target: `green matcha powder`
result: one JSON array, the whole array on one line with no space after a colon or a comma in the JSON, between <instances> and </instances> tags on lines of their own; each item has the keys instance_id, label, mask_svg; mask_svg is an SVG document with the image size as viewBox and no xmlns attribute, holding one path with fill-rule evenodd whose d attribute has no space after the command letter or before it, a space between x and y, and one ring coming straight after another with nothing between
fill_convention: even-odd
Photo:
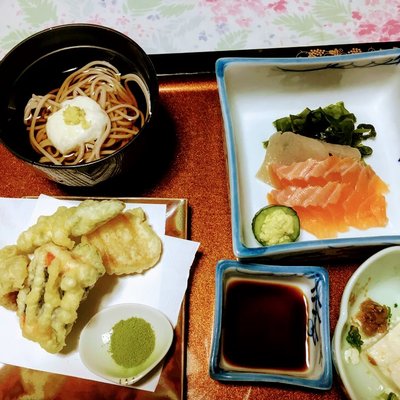
<instances>
[{"instance_id":1,"label":"green matcha powder","mask_svg":"<svg viewBox=\"0 0 400 400\"><path fill-rule=\"evenodd\" d=\"M113 326L110 347L110 352L115 362L119 365L126 368L131 368L139 365L147 359L155 348L155 335L151 324L141 318L133 317L126 320L121 320Z\"/></svg>"}]
</instances>

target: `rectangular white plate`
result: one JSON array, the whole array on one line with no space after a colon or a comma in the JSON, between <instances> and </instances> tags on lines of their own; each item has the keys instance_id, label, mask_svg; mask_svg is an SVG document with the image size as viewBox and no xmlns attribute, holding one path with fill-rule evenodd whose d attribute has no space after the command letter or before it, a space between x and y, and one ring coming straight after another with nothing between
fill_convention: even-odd
<instances>
[{"instance_id":1,"label":"rectangular white plate","mask_svg":"<svg viewBox=\"0 0 400 400\"><path fill-rule=\"evenodd\" d=\"M224 58L217 60L216 67L217 80L224 123L230 182L233 249L236 256L241 259L247 259L263 257L285 258L306 253L313 254L318 257L322 254L341 255L346 250L358 251L360 247L372 248L400 243L400 95L400 49L315 58ZM351 229L334 239L320 239L302 230L299 240L293 243L262 247L255 239L252 232L251 221L256 212L267 204L266 196L271 187L257 179L255 175L263 160L265 153L262 143L274 133L273 120L292 114L297 114L307 107L312 109L343 101L347 109L356 115L357 123L374 124L378 136L364 143L373 148L373 154L366 160L389 186L390 190L386 197L389 222L386 227L363 230Z\"/></svg>"}]
</instances>

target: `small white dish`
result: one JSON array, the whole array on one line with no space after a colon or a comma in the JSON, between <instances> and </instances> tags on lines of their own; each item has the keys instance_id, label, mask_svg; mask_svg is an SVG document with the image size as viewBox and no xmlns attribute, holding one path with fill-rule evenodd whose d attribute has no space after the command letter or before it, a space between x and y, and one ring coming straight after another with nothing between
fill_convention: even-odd
<instances>
[{"instance_id":1,"label":"small white dish","mask_svg":"<svg viewBox=\"0 0 400 400\"><path fill-rule=\"evenodd\" d=\"M391 319L394 325L400 321L400 285L400 246L394 246L380 251L369 258L358 268L349 280L342 295L340 314L334 333L332 341L332 354L335 367L339 375L343 389L349 398L353 400L375 400L393 391L383 379L379 379L377 374L373 367L361 359L355 365L350 361L346 360L346 353L351 347L347 342L346 337L349 331L352 319L358 312L363 301L369 298L382 305L390 306L391 312Z\"/></svg>"},{"instance_id":2,"label":"small white dish","mask_svg":"<svg viewBox=\"0 0 400 400\"><path fill-rule=\"evenodd\" d=\"M236 257L243 260L252 260L256 258L267 258L281 259L295 256L299 259L308 252L318 263L322 256L329 258L351 253L358 257L360 247L383 247L400 244L400 209L397 204L400 193L398 182L400 170L399 156L400 136L398 132L397 110L400 106L398 91L400 84L399 64L400 60L400 49L393 49L356 54L307 58L220 58L216 64L216 74L224 124L230 187L233 251ZM273 188L257 179L256 175L265 155L263 144L275 131L273 121L279 118L298 113L307 107L314 109L343 101L347 109L355 114L358 123L371 123L376 129L378 137L365 143L373 148L373 153L367 161L391 189L386 196L388 223L386 227L363 230L352 228L334 238L321 240L303 229L297 242L268 246L263 246L256 241L252 231L252 219L258 210L267 205L266 196Z\"/></svg>"},{"instance_id":3,"label":"small white dish","mask_svg":"<svg viewBox=\"0 0 400 400\"><path fill-rule=\"evenodd\" d=\"M171 345L173 338L173 329L171 324L165 315L160 311L152 307L141 304L126 303L111 306L102 310L93 316L82 331L79 343L79 354L84 365L95 374L113 383L126 386L134 384L140 380L158 365L167 353ZM119 321L128 319L132 317L141 318L151 324L155 337L155 347L153 351L145 361L139 365L131 368L126 368L119 365L114 361L109 350L112 331L113 326Z\"/></svg>"}]
</instances>

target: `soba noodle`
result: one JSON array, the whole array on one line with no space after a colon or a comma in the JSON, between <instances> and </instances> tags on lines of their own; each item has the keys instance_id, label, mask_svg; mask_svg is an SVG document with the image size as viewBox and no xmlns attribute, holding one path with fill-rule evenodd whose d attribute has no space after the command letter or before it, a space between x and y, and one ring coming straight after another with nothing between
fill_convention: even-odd
<instances>
[{"instance_id":1,"label":"soba noodle","mask_svg":"<svg viewBox=\"0 0 400 400\"><path fill-rule=\"evenodd\" d=\"M93 61L69 75L62 84L60 88L54 90L43 96L33 95L26 105L24 116L24 121L27 126L31 145L41 156L39 161L45 163L71 165L93 161L105 156L111 154L127 144L139 131L150 113L150 103L148 91L144 83L138 75L132 74L121 75L115 67L106 61ZM106 128L98 139L81 145L69 154L64 155L57 150L48 138L46 131L46 123L49 116L62 108L61 103L67 100L73 99L79 96L86 96L96 101L107 114L109 118ZM128 82L135 82L142 91L146 101L146 113L139 110L136 98L128 86Z\"/></svg>"}]
</instances>

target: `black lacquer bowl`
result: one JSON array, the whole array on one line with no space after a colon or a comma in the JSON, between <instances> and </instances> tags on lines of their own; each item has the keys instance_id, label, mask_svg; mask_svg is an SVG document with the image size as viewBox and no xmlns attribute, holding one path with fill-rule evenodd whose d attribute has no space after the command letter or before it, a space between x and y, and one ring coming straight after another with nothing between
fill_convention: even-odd
<instances>
[{"instance_id":1,"label":"black lacquer bowl","mask_svg":"<svg viewBox=\"0 0 400 400\"><path fill-rule=\"evenodd\" d=\"M92 186L127 171L137 163L151 143L151 139L158 100L159 88L157 75L149 57L141 47L131 39L118 31L106 27L88 24L69 24L47 29L31 36L20 43L9 52L0 63L0 141L17 157L35 168L49 179L68 186ZM137 97L139 108L148 110L148 118L138 134L126 145L114 153L93 162L71 166L65 165L50 165L39 162L39 156L31 146L23 119L25 106L32 94L45 94L60 86L69 73L94 60L107 61L115 66L121 74L136 73L141 77L147 89L150 100L148 104L143 93Z\"/></svg>"}]
</instances>

